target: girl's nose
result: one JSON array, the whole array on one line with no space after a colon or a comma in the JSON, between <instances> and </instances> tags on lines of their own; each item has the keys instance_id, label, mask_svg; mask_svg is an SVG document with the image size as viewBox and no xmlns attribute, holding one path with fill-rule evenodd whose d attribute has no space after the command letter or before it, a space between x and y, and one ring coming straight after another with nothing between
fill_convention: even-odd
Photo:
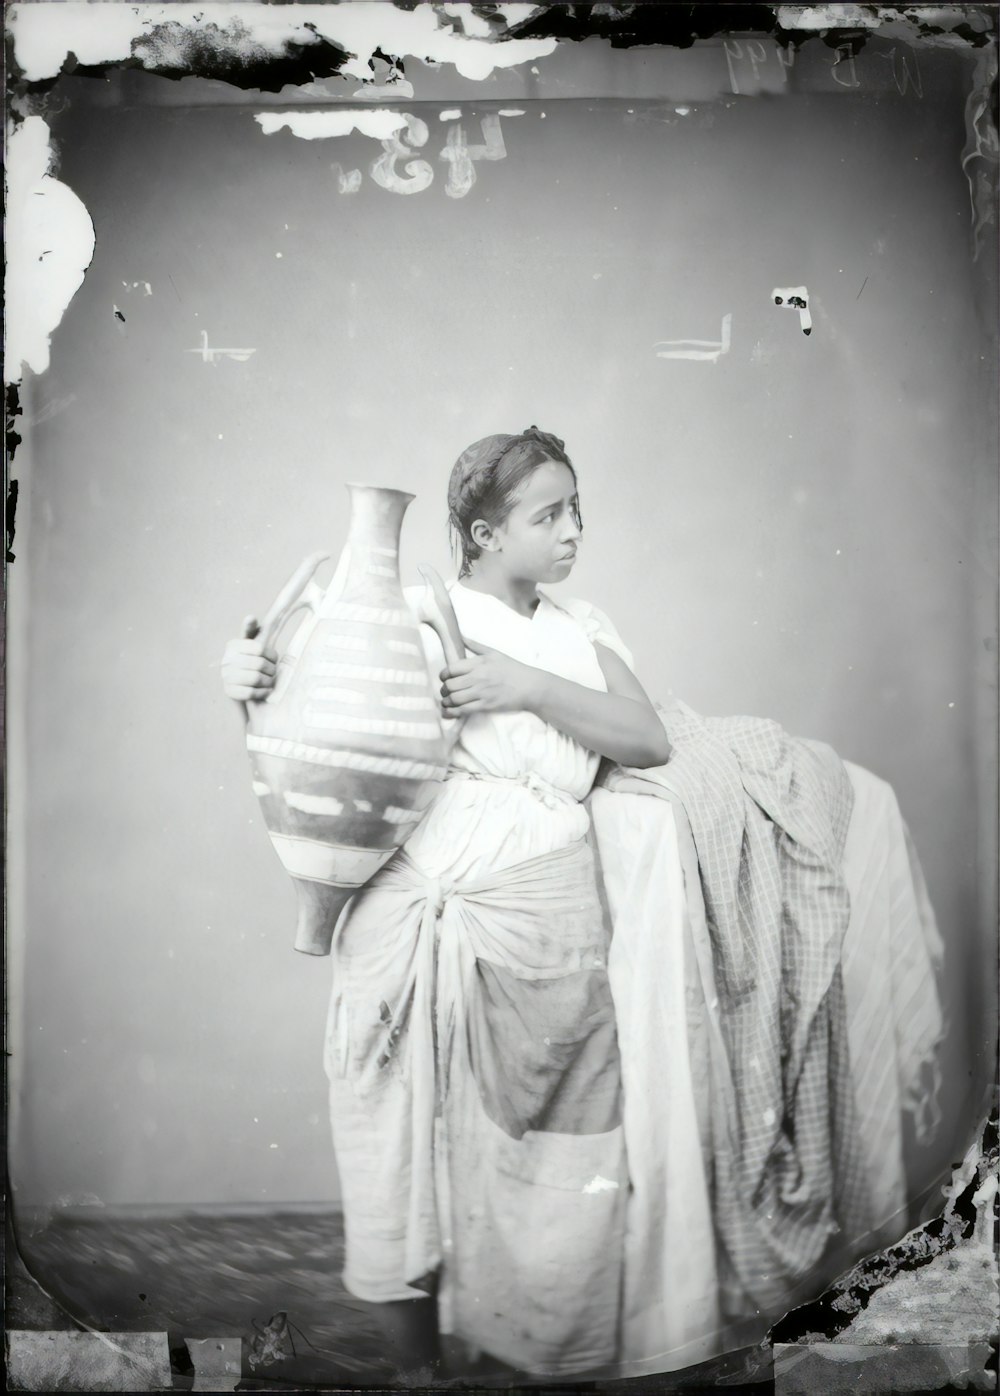
<instances>
[{"instance_id":1,"label":"girl's nose","mask_svg":"<svg viewBox=\"0 0 1000 1396\"><path fill-rule=\"evenodd\" d=\"M567 543L577 541L582 535L582 530L579 524L571 517L566 518L562 531L562 540Z\"/></svg>"}]
</instances>

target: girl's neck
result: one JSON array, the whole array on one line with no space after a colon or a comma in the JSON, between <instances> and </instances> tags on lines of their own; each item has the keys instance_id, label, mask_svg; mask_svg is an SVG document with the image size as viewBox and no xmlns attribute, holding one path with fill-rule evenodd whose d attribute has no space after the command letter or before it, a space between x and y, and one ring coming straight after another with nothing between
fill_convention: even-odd
<instances>
[{"instance_id":1,"label":"girl's neck","mask_svg":"<svg viewBox=\"0 0 1000 1396\"><path fill-rule=\"evenodd\" d=\"M469 589L495 597L516 612L530 618L539 604L539 595L535 583L527 579L516 578L482 565L483 559L478 559L471 564L470 571L459 580Z\"/></svg>"}]
</instances>

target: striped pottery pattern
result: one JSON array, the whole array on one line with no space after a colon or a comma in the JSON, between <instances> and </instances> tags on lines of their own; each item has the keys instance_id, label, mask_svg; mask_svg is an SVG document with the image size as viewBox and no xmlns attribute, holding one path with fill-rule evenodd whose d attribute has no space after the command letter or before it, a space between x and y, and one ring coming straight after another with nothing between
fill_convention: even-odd
<instances>
[{"instance_id":1,"label":"striped pottery pattern","mask_svg":"<svg viewBox=\"0 0 1000 1396\"><path fill-rule=\"evenodd\" d=\"M363 885L407 838L429 806L447 769L447 746L439 713L437 683L427 669L418 626L403 598L397 563L399 531L409 496L393 491L351 486L352 510L346 571L335 595L328 593L313 608L299 653L281 657L281 681L267 701L249 705L247 741L254 784L274 848L297 886L307 884L314 890L300 894L300 948L303 915L323 917L322 887L338 891ZM324 938L313 924L309 936ZM343 897L329 903L339 911Z\"/></svg>"},{"instance_id":2,"label":"striped pottery pattern","mask_svg":"<svg viewBox=\"0 0 1000 1396\"><path fill-rule=\"evenodd\" d=\"M247 750L280 757L297 762L344 768L372 774L379 774L419 780L442 779L446 768L445 763L433 764L423 761L379 757L356 751L331 749L282 738L259 736L250 732L247 737Z\"/></svg>"}]
</instances>

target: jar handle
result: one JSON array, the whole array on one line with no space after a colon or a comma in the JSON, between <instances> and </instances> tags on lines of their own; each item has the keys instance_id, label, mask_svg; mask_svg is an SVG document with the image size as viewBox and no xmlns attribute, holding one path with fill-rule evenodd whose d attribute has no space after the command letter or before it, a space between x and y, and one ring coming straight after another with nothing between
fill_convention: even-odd
<instances>
[{"instance_id":1,"label":"jar handle","mask_svg":"<svg viewBox=\"0 0 1000 1396\"><path fill-rule=\"evenodd\" d=\"M417 604L416 613L419 620L430 625L436 632L441 643L448 667L465 658L465 645L450 597L438 573L427 564L422 564L417 568L427 584Z\"/></svg>"},{"instance_id":2,"label":"jar handle","mask_svg":"<svg viewBox=\"0 0 1000 1396\"><path fill-rule=\"evenodd\" d=\"M313 581L313 575L320 565L329 558L329 553L314 553L305 558L282 589L260 624L255 636L247 634L246 638L258 638L265 649L273 649L280 633L289 619L297 612L306 609L316 612L324 593Z\"/></svg>"}]
</instances>

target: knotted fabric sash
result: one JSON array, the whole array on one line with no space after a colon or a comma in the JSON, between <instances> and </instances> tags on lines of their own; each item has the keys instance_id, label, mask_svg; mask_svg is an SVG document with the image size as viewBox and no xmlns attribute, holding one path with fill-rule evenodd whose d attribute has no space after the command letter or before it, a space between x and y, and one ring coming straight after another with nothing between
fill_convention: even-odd
<instances>
[{"instance_id":1,"label":"knotted fabric sash","mask_svg":"<svg viewBox=\"0 0 1000 1396\"><path fill-rule=\"evenodd\" d=\"M420 921L387 1012L378 1066L381 1070L402 1053L410 1088L412 1123L410 1193L406 1245L406 1283L424 1288L447 1248L450 1201L448 1170L439 1160L442 1131L434 1120L448 1115L452 1073L467 1066L475 1079L482 1109L516 1150L525 1134L551 1130L563 1135L594 1134L614 1129L619 1122L620 1096L613 1013L606 977L603 928L590 846L583 840L474 880L449 881L427 876L403 850L379 874L379 889L402 895L401 913Z\"/></svg>"}]
</instances>

